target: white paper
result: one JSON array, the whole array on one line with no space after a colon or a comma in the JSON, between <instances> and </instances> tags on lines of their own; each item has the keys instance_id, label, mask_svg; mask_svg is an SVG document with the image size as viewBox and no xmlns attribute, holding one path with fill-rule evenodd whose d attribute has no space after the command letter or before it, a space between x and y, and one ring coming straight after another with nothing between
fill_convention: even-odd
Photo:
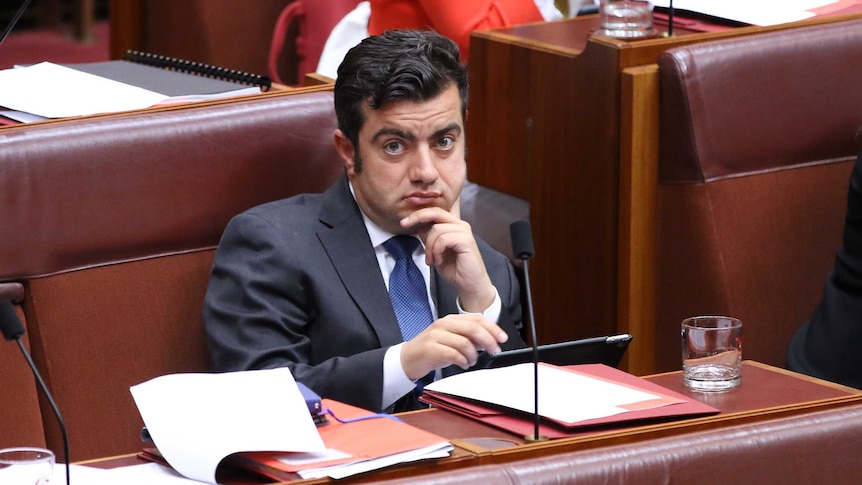
<instances>
[{"instance_id":1,"label":"white paper","mask_svg":"<svg viewBox=\"0 0 862 485\"><path fill-rule=\"evenodd\" d=\"M694 0L675 0L673 4L675 9L690 11L753 25L762 26L774 25L807 19L815 15L809 10L836 3L836 0ZM654 6L669 8L670 0L654 0Z\"/></svg>"},{"instance_id":2,"label":"white paper","mask_svg":"<svg viewBox=\"0 0 862 485\"><path fill-rule=\"evenodd\" d=\"M13 120L23 123L29 123L48 120L50 118L47 118L19 111L9 110L0 110L0 115Z\"/></svg>"},{"instance_id":3,"label":"white paper","mask_svg":"<svg viewBox=\"0 0 862 485\"><path fill-rule=\"evenodd\" d=\"M152 106L169 98L164 95L48 62L43 62L28 67L0 70L0 106L11 109L49 118L60 118L141 109Z\"/></svg>"},{"instance_id":4,"label":"white paper","mask_svg":"<svg viewBox=\"0 0 862 485\"><path fill-rule=\"evenodd\" d=\"M256 86L252 87L242 88L234 90L218 93L175 96L169 98L164 101L157 104L157 106L161 106L210 100L213 100L253 95L261 93L261 89Z\"/></svg>"},{"instance_id":5,"label":"white paper","mask_svg":"<svg viewBox=\"0 0 862 485\"><path fill-rule=\"evenodd\" d=\"M144 422L160 453L175 470L187 477L214 484L216 467L223 458L233 453L245 451L304 452L325 450L325 446L314 424L305 402L288 368L212 374L177 374L162 376L132 387L131 391Z\"/></svg>"},{"instance_id":6,"label":"white paper","mask_svg":"<svg viewBox=\"0 0 862 485\"><path fill-rule=\"evenodd\" d=\"M301 470L297 473L304 479L328 477L335 479L339 479L401 463L404 463L426 459L447 457L454 448L450 443L441 443L441 444L386 456L376 459L326 467L322 468Z\"/></svg>"},{"instance_id":7,"label":"white paper","mask_svg":"<svg viewBox=\"0 0 862 485\"><path fill-rule=\"evenodd\" d=\"M565 423L572 424L582 421L611 416L629 411L621 406L653 400L660 400L661 396L547 365L539 365L539 414L544 417ZM425 389L502 406L530 413L535 412L534 366L531 362L512 366L490 369L484 369L458 374L438 380L426 386Z\"/></svg>"}]
</instances>

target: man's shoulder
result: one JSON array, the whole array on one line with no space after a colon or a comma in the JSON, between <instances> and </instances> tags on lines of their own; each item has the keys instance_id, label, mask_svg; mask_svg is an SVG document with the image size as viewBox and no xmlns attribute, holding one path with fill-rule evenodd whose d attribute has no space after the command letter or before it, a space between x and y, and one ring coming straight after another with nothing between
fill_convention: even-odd
<instances>
[{"instance_id":1,"label":"man's shoulder","mask_svg":"<svg viewBox=\"0 0 862 485\"><path fill-rule=\"evenodd\" d=\"M264 203L258 205L248 209L242 213L245 214L268 218L283 215L297 215L318 210L322 201L323 193L305 193L290 197Z\"/></svg>"},{"instance_id":2,"label":"man's shoulder","mask_svg":"<svg viewBox=\"0 0 862 485\"><path fill-rule=\"evenodd\" d=\"M241 213L236 217L257 217L275 223L279 221L283 221L292 223L305 220L316 221L325 213L337 213L343 211L345 197L342 193L342 189L346 192L346 183L339 181L329 187L326 191L318 193L304 193L281 199L263 203L248 209Z\"/></svg>"},{"instance_id":3,"label":"man's shoulder","mask_svg":"<svg viewBox=\"0 0 862 485\"><path fill-rule=\"evenodd\" d=\"M302 194L288 198L267 202L250 208L239 213L232 217L225 230L226 234L246 234L249 238L252 233L258 236L273 230L280 234L302 234L313 232L319 222L320 204L321 194Z\"/></svg>"}]
</instances>

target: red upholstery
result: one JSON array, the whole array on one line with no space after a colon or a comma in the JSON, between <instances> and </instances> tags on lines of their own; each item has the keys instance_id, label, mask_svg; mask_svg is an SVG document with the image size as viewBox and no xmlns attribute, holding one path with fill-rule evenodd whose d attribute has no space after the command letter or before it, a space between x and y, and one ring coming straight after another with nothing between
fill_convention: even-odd
<instances>
[{"instance_id":1,"label":"red upholstery","mask_svg":"<svg viewBox=\"0 0 862 485\"><path fill-rule=\"evenodd\" d=\"M35 359L67 423L72 461L139 451L141 421L128 387L165 373L209 370L200 310L215 248L228 218L253 205L299 193L322 191L344 172L331 140L335 124L331 91L268 96L263 99L227 102L162 112L147 112L7 128L0 139L0 255L0 282L22 282L24 287L23 308ZM4 444L32 444L41 430L25 415L35 392L22 384L21 358L9 347L0 356L17 377L1 373L5 389L17 390L0 394L4 416L0 428ZM61 435L49 406L41 409L48 446L62 457ZM21 415L21 422L9 422L14 410ZM19 432L26 424L29 437Z\"/></svg>"},{"instance_id":2,"label":"red upholstery","mask_svg":"<svg viewBox=\"0 0 862 485\"><path fill-rule=\"evenodd\" d=\"M656 371L674 370L680 367L679 326L682 319L695 314L730 314L744 321L744 358L783 367L787 347L794 330L807 319L822 294L822 285L841 240L849 174L858 149L857 135L862 119L862 92L856 86L862 75L862 64L850 60L862 58L862 20L852 20L697 44L667 51L659 57L661 92L660 174L658 227Z\"/></svg>"},{"instance_id":3,"label":"red upholstery","mask_svg":"<svg viewBox=\"0 0 862 485\"><path fill-rule=\"evenodd\" d=\"M316 72L319 60L328 36L337 23L358 4L360 0L295 0L281 12L274 29L268 59L268 74L276 83L298 85L305 74ZM296 32L293 44L298 61L297 79L283 79L279 72L279 61L288 45L292 32Z\"/></svg>"},{"instance_id":4,"label":"red upholstery","mask_svg":"<svg viewBox=\"0 0 862 485\"><path fill-rule=\"evenodd\" d=\"M3 391L0 396L0 447L30 446L45 447L45 440L39 401L40 395L32 372L16 343L0 339L0 387ZM16 303L23 299L23 286L18 283L0 283L0 299ZM29 334L25 333L20 339L30 353ZM23 317L20 308L15 307L23 323Z\"/></svg>"}]
</instances>

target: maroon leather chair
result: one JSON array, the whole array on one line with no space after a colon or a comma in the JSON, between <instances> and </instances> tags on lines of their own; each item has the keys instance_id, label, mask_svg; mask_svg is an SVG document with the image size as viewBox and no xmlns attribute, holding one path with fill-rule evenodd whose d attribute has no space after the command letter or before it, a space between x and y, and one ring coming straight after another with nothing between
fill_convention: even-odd
<instances>
[{"instance_id":1,"label":"maroon leather chair","mask_svg":"<svg viewBox=\"0 0 862 485\"><path fill-rule=\"evenodd\" d=\"M40 394L33 374L16 342L0 340L0 384L3 390L0 405L0 448L23 446L45 447L44 429L42 423L42 415L39 405ZM23 299L24 295L23 285L16 283L0 283L0 301L12 301L20 320L24 320L18 305ZM29 334L25 333L20 339L30 354Z\"/></svg>"},{"instance_id":2,"label":"maroon leather chair","mask_svg":"<svg viewBox=\"0 0 862 485\"><path fill-rule=\"evenodd\" d=\"M331 140L335 124L331 91L265 95L261 98L227 101L159 111L149 111L5 128L0 137L0 256L0 285L23 287L22 307L35 360L67 424L72 461L140 451L142 422L128 387L165 373L207 371L209 367L201 316L202 304L216 245L229 218L256 204L304 192L321 192L344 172ZM11 346L0 351L2 363L13 361L14 378L3 367L0 432L4 444L40 444L19 432L23 426L34 435L42 432L26 413L35 391L22 383L21 355ZM47 446L62 456L61 436L51 409L42 404Z\"/></svg>"},{"instance_id":3,"label":"maroon leather chair","mask_svg":"<svg viewBox=\"0 0 862 485\"><path fill-rule=\"evenodd\" d=\"M857 134L862 124L862 90L856 88L862 72L862 26L862 20L851 20L703 43L668 50L659 57L661 121L658 200L657 315L655 371L677 370L680 366L680 320L696 314L729 314L744 322L744 358L784 367L787 347L793 333L807 319L822 295L822 287L841 241L849 174L860 146Z\"/></svg>"}]
</instances>

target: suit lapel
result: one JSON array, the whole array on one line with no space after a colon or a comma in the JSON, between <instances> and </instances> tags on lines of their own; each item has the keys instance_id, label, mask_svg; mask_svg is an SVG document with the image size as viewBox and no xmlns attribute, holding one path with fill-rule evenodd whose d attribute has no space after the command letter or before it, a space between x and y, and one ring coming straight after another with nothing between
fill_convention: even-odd
<instances>
[{"instance_id":1,"label":"suit lapel","mask_svg":"<svg viewBox=\"0 0 862 485\"><path fill-rule=\"evenodd\" d=\"M360 212L348 188L346 178L325 192L319 220L329 228L318 231L318 237L346 289L377 335L382 348L402 342L402 336L380 271L379 266Z\"/></svg>"},{"instance_id":2,"label":"suit lapel","mask_svg":"<svg viewBox=\"0 0 862 485\"><path fill-rule=\"evenodd\" d=\"M458 312L456 300L457 298L457 292L454 287L447 282L444 278L440 277L436 270L432 268L432 273L434 277L436 289L436 300L438 319L449 314L457 314Z\"/></svg>"},{"instance_id":3,"label":"suit lapel","mask_svg":"<svg viewBox=\"0 0 862 485\"><path fill-rule=\"evenodd\" d=\"M443 278L432 268L432 271L435 279L436 293L436 300L438 312L438 318L451 314L458 314L457 301L457 290ZM455 365L451 365L441 369L441 377L447 377L462 372L461 368Z\"/></svg>"}]
</instances>

